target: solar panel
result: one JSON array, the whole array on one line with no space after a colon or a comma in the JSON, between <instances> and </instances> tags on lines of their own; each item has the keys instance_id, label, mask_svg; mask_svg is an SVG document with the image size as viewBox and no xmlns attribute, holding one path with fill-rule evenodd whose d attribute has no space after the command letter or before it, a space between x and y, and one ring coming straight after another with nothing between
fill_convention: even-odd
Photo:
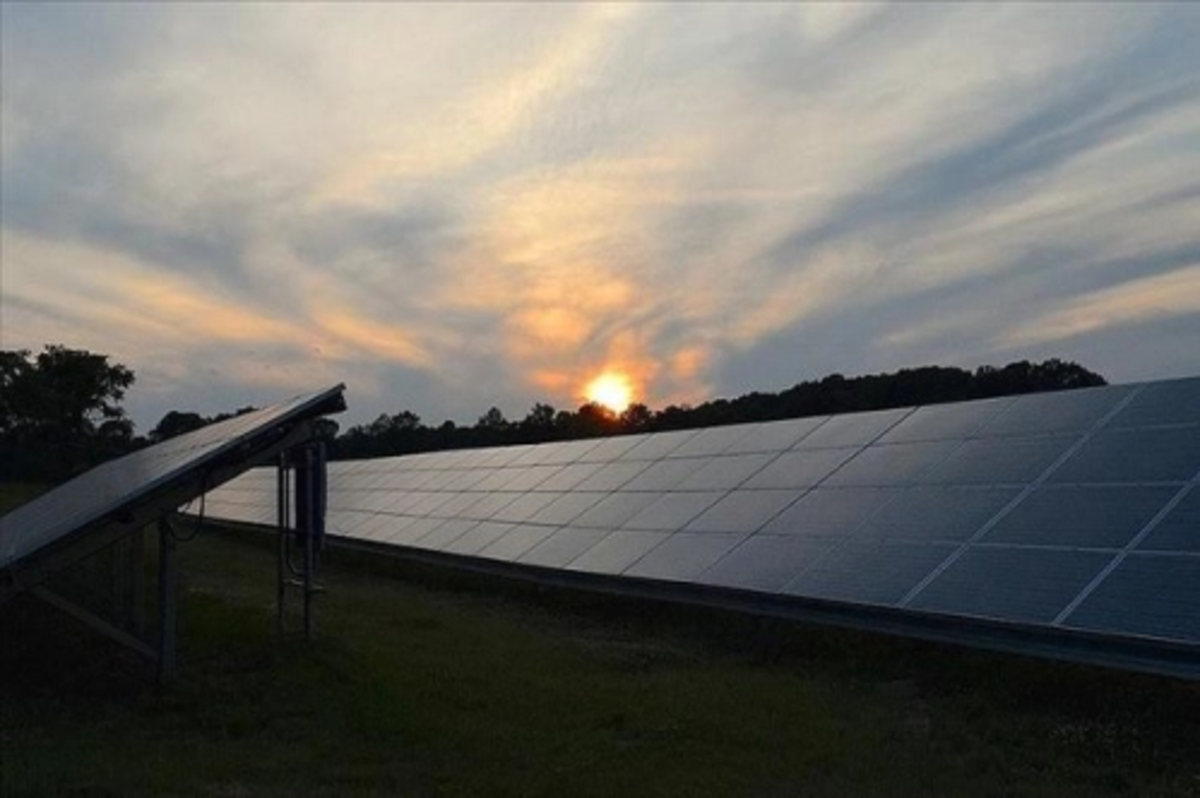
<instances>
[{"instance_id":1,"label":"solar panel","mask_svg":"<svg viewBox=\"0 0 1200 798\"><path fill-rule=\"evenodd\" d=\"M45 560L82 536L101 527L135 528L147 522L141 510L166 498L169 507L179 505L258 463L263 451L274 452L306 420L343 409L342 385L219 422L108 462L61 485L0 518L0 572L7 572L10 584L29 578L29 562L37 559L44 570ZM254 473L221 494L213 496L214 508L227 508L227 512L255 514L264 507L261 499L275 488Z\"/></svg>"},{"instance_id":2,"label":"solar panel","mask_svg":"<svg viewBox=\"0 0 1200 798\"><path fill-rule=\"evenodd\" d=\"M456 475L439 482L374 490L423 492L444 498L445 521L470 525L414 537L406 533L421 507L374 510L396 545L470 555L473 566L528 567L530 576L560 580L573 573L607 579L606 588L821 619L903 633L1195 677L1200 672L1200 377L893 410L478 452L467 461L460 452L331 465L330 531L348 541L367 539L357 525L377 476L432 471ZM254 489L248 476L212 494L229 519L249 519ZM273 494L260 487L257 503L269 509Z\"/></svg>"}]
</instances>

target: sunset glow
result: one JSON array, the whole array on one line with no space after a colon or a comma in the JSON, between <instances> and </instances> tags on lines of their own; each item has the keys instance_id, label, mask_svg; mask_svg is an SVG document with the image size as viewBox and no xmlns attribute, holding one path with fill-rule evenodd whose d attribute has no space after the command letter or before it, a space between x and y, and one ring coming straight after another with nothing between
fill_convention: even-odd
<instances>
[{"instance_id":1,"label":"sunset glow","mask_svg":"<svg viewBox=\"0 0 1200 798\"><path fill-rule=\"evenodd\" d=\"M786 387L831 373L866 374L934 364L962 367L1061 357L1121 382L1200 373L1197 204L1200 26L1196 4L966 4L947 14L916 4L758 3L313 4L0 3L0 273L0 349L39 351L50 342L106 354L138 374L127 408L144 433L170 410L213 414L342 381L351 389L346 428L409 409L433 425L474 420L492 406L517 419L537 403L568 409L590 399L618 413L635 401L653 410Z\"/></svg>"},{"instance_id":2,"label":"sunset glow","mask_svg":"<svg viewBox=\"0 0 1200 798\"><path fill-rule=\"evenodd\" d=\"M609 372L597 377L588 384L584 391L584 395L587 400L601 405L617 414L623 412L631 403L633 399L633 388L628 378L621 374Z\"/></svg>"}]
</instances>

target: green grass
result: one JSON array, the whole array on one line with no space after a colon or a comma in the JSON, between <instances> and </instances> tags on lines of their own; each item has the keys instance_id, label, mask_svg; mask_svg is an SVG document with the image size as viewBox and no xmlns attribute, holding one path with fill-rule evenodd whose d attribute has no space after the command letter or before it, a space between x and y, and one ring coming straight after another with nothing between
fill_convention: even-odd
<instances>
[{"instance_id":1,"label":"green grass","mask_svg":"<svg viewBox=\"0 0 1200 798\"><path fill-rule=\"evenodd\" d=\"M210 534L182 547L181 674L173 686L156 689L145 665L31 600L11 603L0 618L0 795L76 795L80 796L593 795L1200 795L1200 689L1198 685L701 611L541 590L334 551L328 559L315 644L273 634L273 555L269 543L253 534Z\"/></svg>"}]
</instances>

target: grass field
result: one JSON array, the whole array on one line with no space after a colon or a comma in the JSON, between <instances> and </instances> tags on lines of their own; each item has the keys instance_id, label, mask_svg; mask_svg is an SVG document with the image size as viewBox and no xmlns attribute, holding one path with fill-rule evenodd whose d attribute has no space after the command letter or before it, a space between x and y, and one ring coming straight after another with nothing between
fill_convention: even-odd
<instances>
[{"instance_id":1,"label":"grass field","mask_svg":"<svg viewBox=\"0 0 1200 798\"><path fill-rule=\"evenodd\" d=\"M181 674L169 688L156 688L145 665L50 609L20 598L0 611L0 790L2 796L647 795L1200 795L1200 686L1185 683L685 609L543 591L333 551L328 559L316 643L280 638L273 633L273 554L269 542L255 534L210 533L182 547Z\"/></svg>"}]
</instances>

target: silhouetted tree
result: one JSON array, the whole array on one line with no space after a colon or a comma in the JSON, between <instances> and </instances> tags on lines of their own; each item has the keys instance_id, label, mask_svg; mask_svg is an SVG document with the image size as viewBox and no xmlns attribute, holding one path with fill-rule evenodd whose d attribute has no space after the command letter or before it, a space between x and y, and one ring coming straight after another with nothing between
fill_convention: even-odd
<instances>
[{"instance_id":1,"label":"silhouetted tree","mask_svg":"<svg viewBox=\"0 0 1200 798\"><path fill-rule=\"evenodd\" d=\"M148 434L148 438L151 443L158 443L201 428L209 424L210 420L195 412L187 411L169 411Z\"/></svg>"},{"instance_id":2,"label":"silhouetted tree","mask_svg":"<svg viewBox=\"0 0 1200 798\"><path fill-rule=\"evenodd\" d=\"M329 418L322 417L317 419L314 423L313 427L314 433L316 438L329 444L336 440L340 427L337 421Z\"/></svg>"},{"instance_id":3,"label":"silhouetted tree","mask_svg":"<svg viewBox=\"0 0 1200 798\"><path fill-rule=\"evenodd\" d=\"M542 403L536 403L519 425L522 433L522 437L525 442L542 442L554 439L556 431L556 410L552 406Z\"/></svg>"},{"instance_id":4,"label":"silhouetted tree","mask_svg":"<svg viewBox=\"0 0 1200 798\"><path fill-rule=\"evenodd\" d=\"M0 352L0 461L0 476L9 479L60 480L97 462L128 450L133 440L133 426L120 403L135 379L133 371L118 363L110 363L107 356L50 344L35 357L27 350Z\"/></svg>"},{"instance_id":5,"label":"silhouetted tree","mask_svg":"<svg viewBox=\"0 0 1200 798\"><path fill-rule=\"evenodd\" d=\"M618 420L622 431L631 433L648 431L652 426L654 418L653 414L645 404L632 403L620 415Z\"/></svg>"},{"instance_id":6,"label":"silhouetted tree","mask_svg":"<svg viewBox=\"0 0 1200 798\"><path fill-rule=\"evenodd\" d=\"M500 431L508 429L509 423L502 412L497 407L493 406L483 415L478 420L476 425L479 429Z\"/></svg>"},{"instance_id":7,"label":"silhouetted tree","mask_svg":"<svg viewBox=\"0 0 1200 798\"><path fill-rule=\"evenodd\" d=\"M564 425L562 429L565 438L572 439L596 437L614 434L620 430L616 415L608 408L593 401L580 406L576 412L564 419Z\"/></svg>"}]
</instances>

